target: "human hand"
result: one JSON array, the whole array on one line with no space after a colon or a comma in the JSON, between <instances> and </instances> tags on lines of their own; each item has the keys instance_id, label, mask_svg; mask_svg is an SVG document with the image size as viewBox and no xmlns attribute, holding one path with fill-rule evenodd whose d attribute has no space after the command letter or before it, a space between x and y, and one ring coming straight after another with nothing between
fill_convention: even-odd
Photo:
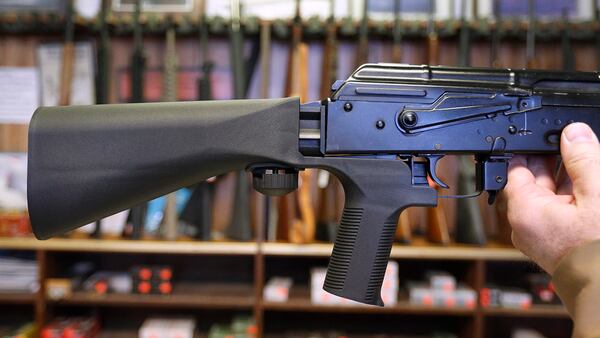
<instances>
[{"instance_id":1,"label":"human hand","mask_svg":"<svg viewBox=\"0 0 600 338\"><path fill-rule=\"evenodd\" d=\"M581 123L572 123L562 131L560 147L563 164L567 175L560 175L556 180L553 174L556 164L556 158L549 156L516 156L510 160L508 180L505 190L508 206L508 218L512 228L512 241L515 246L550 274L552 274L563 256L575 247L600 238L600 163L600 144L597 137L588 125Z\"/></svg>"}]
</instances>

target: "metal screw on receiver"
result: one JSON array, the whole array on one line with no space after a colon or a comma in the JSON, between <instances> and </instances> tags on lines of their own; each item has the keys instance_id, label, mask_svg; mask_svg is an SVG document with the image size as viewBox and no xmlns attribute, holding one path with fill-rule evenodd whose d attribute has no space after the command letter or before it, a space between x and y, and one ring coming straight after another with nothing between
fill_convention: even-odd
<instances>
[{"instance_id":1,"label":"metal screw on receiver","mask_svg":"<svg viewBox=\"0 0 600 338\"><path fill-rule=\"evenodd\" d=\"M405 127L412 127L416 125L418 120L417 116L414 112L410 111L407 111L402 113L399 117L399 124Z\"/></svg>"},{"instance_id":2,"label":"metal screw on receiver","mask_svg":"<svg viewBox=\"0 0 600 338\"><path fill-rule=\"evenodd\" d=\"M353 107L352 103L348 102L346 102L343 107L346 112L350 112L353 108Z\"/></svg>"}]
</instances>

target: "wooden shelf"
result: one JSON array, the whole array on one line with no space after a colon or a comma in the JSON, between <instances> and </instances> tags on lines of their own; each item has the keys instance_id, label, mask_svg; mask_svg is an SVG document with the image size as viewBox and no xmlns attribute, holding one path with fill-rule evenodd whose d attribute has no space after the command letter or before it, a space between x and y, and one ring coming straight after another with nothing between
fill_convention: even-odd
<instances>
[{"instance_id":1,"label":"wooden shelf","mask_svg":"<svg viewBox=\"0 0 600 338\"><path fill-rule=\"evenodd\" d=\"M132 307L188 308L233 309L251 309L254 304L253 290L251 285L231 284L232 285L214 284L176 284L172 295L151 295L129 294L112 294L100 295L88 292L75 292L70 297L57 300L48 298L46 302L57 305L87 305L113 307L127 306Z\"/></svg>"},{"instance_id":2,"label":"wooden shelf","mask_svg":"<svg viewBox=\"0 0 600 338\"><path fill-rule=\"evenodd\" d=\"M36 294L34 293L0 293L0 304L29 304L33 305L35 301Z\"/></svg>"},{"instance_id":3,"label":"wooden shelf","mask_svg":"<svg viewBox=\"0 0 600 338\"><path fill-rule=\"evenodd\" d=\"M569 315L565 308L561 305L533 305L530 309L502 308L487 308L483 309L484 315L489 316L521 317L548 317L565 318L569 318Z\"/></svg>"},{"instance_id":4,"label":"wooden shelf","mask_svg":"<svg viewBox=\"0 0 600 338\"><path fill-rule=\"evenodd\" d=\"M457 308L453 309L445 308L439 308L414 305L405 300L401 300L395 306L382 307L363 305L321 305L312 303L310 297L310 290L307 288L296 287L291 290L290 296L287 302L263 302L264 309L270 311L295 312L335 313L367 313L376 314L380 313L397 314L416 314L437 315L460 316L469 316L475 314L475 309L465 309Z\"/></svg>"},{"instance_id":5,"label":"wooden shelf","mask_svg":"<svg viewBox=\"0 0 600 338\"><path fill-rule=\"evenodd\" d=\"M391 258L400 259L425 259L448 260L496 260L519 261L528 261L527 257L514 248L492 244L488 246L482 247L455 244L448 246L433 246L424 242L419 240L410 245L394 245L391 252ZM327 257L331 255L333 244L300 244L278 243L264 243L262 250L265 255L270 256L304 256Z\"/></svg>"},{"instance_id":6,"label":"wooden shelf","mask_svg":"<svg viewBox=\"0 0 600 338\"><path fill-rule=\"evenodd\" d=\"M73 252L130 253L183 254L245 255L254 255L259 251L256 242L213 242L191 241L132 240L110 239L75 239L59 238L40 241L33 238L0 238L0 249L25 250L39 250ZM511 247L492 244L483 247L455 244L447 246L433 246L425 241L418 239L410 245L394 245L391 252L391 258L400 259L470 260L487 260L528 261L527 257L517 250ZM262 244L262 252L268 256L297 256L330 257L333 245L329 243L297 244L268 242Z\"/></svg>"},{"instance_id":7,"label":"wooden shelf","mask_svg":"<svg viewBox=\"0 0 600 338\"><path fill-rule=\"evenodd\" d=\"M78 239L58 238L41 241L33 238L0 238L0 249L23 250L38 250L76 252L129 253L183 254L205 254L228 255L254 255L257 251L257 245L253 242L212 242L188 241L133 240L105 239Z\"/></svg>"}]
</instances>

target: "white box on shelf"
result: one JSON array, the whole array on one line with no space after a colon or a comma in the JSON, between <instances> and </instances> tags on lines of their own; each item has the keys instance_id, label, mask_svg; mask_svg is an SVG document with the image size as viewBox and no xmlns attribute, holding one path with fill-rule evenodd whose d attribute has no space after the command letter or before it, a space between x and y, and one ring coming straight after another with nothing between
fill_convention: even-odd
<instances>
[{"instance_id":1,"label":"white box on shelf","mask_svg":"<svg viewBox=\"0 0 600 338\"><path fill-rule=\"evenodd\" d=\"M272 277L266 284L263 290L263 298L265 301L276 302L284 302L288 301L289 297L290 290L293 283L292 278L284 277Z\"/></svg>"},{"instance_id":2,"label":"white box on shelf","mask_svg":"<svg viewBox=\"0 0 600 338\"><path fill-rule=\"evenodd\" d=\"M447 291L451 291L456 289L456 278L452 275L447 272L439 271L429 271L427 274L427 279L429 282L431 288L435 289L439 289Z\"/></svg>"},{"instance_id":3,"label":"white box on shelf","mask_svg":"<svg viewBox=\"0 0 600 338\"><path fill-rule=\"evenodd\" d=\"M193 338L196 324L194 319L186 318L147 318L139 329L139 338Z\"/></svg>"}]
</instances>

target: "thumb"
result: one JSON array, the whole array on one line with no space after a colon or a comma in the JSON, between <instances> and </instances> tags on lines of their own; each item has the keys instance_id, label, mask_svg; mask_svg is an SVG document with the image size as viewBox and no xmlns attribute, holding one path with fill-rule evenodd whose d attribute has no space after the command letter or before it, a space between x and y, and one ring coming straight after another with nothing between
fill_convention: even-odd
<instances>
[{"instance_id":1,"label":"thumb","mask_svg":"<svg viewBox=\"0 0 600 338\"><path fill-rule=\"evenodd\" d=\"M570 178L573 184L573 190L576 200L581 201L591 197L596 200L600 196L600 180L597 179L597 173L600 172L600 145L597 137L589 126L583 123L574 123L569 125L563 130L561 140L561 154L566 171Z\"/></svg>"}]
</instances>

